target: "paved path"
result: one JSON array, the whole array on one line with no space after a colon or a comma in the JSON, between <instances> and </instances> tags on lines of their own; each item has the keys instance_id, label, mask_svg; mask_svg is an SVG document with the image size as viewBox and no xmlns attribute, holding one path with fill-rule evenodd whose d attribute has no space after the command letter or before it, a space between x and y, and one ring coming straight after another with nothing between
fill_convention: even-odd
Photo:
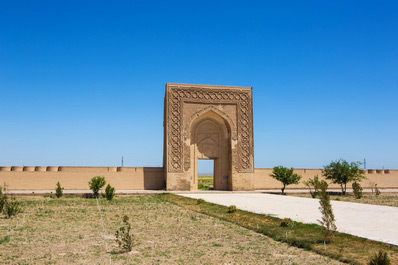
<instances>
[{"instance_id":1,"label":"paved path","mask_svg":"<svg viewBox=\"0 0 398 265\"><path fill-rule=\"evenodd\" d=\"M318 199L296 197L266 194L246 194L242 193L228 194L217 194L192 193L188 194L179 194L191 198L200 198L210 202L226 206L235 205L240 209L263 214L269 214L281 218L290 218L294 220L306 223L318 223L317 220L321 218ZM336 201L332 201L332 206L336 221L338 231L358 236L395 245L398 245L398 207L380 206L365 204Z\"/></svg>"}]
</instances>

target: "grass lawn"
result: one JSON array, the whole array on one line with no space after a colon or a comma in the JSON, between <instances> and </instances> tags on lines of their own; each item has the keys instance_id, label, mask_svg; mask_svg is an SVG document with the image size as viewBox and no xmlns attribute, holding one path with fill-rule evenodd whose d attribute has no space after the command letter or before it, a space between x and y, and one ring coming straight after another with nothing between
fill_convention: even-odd
<instances>
[{"instance_id":1,"label":"grass lawn","mask_svg":"<svg viewBox=\"0 0 398 265\"><path fill-rule=\"evenodd\" d=\"M363 197L360 199L356 199L352 193L348 193L347 195L343 196L332 195L330 196L331 200L335 200L351 202L370 204L377 205L389 206L398 207L398 194L396 193L383 193L383 191L380 195L376 196L368 193L364 193ZM309 193L301 194L303 193L298 194L290 193L289 196L305 197L310 198L312 197Z\"/></svg>"},{"instance_id":2,"label":"grass lawn","mask_svg":"<svg viewBox=\"0 0 398 265\"><path fill-rule=\"evenodd\" d=\"M112 203L100 198L101 214L98 209L95 199L71 198L54 199L48 198L19 198L23 205L24 212L8 220L0 215L0 264L110 264L110 258L113 264L340 264L339 262L324 256L276 241L260 233L242 227L231 222L210 216L208 212L200 213L201 210L178 206L185 198L167 195L155 196L116 197ZM128 214L134 237L133 251L129 253L121 253L115 240L114 233L122 224L122 217ZM211 206L206 204L198 207L204 211L210 211L206 207ZM197 208L196 200L187 201ZM103 228L101 220L103 216Z\"/></svg>"}]
</instances>

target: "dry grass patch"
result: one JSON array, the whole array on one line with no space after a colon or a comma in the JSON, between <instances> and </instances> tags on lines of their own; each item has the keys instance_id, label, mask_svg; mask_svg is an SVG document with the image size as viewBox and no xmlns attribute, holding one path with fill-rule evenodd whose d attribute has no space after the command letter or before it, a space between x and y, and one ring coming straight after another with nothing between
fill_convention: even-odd
<instances>
[{"instance_id":1,"label":"dry grass patch","mask_svg":"<svg viewBox=\"0 0 398 265\"><path fill-rule=\"evenodd\" d=\"M69 198L61 199L39 198L21 198L25 212L11 219L0 218L0 255L1 264L109 264L111 258L113 264L340 264L338 262L322 256L275 241L263 235L228 222L170 204L160 199L162 196L142 196L138 197L119 197L110 202L100 199L105 231L105 240L100 216L95 199ZM129 253L121 253L115 241L114 233L122 224L122 217L127 214L131 222L134 239L133 251ZM9 240L1 241L7 235Z\"/></svg>"}]
</instances>

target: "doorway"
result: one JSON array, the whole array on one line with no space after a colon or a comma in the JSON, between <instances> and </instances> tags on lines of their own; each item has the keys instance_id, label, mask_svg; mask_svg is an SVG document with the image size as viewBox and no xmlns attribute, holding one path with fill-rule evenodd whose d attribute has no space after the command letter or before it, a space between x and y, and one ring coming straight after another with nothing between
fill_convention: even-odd
<instances>
[{"instance_id":1,"label":"doorway","mask_svg":"<svg viewBox=\"0 0 398 265\"><path fill-rule=\"evenodd\" d=\"M197 173L198 179L198 189L201 190L213 190L214 188L214 159L198 159L198 175Z\"/></svg>"}]
</instances>

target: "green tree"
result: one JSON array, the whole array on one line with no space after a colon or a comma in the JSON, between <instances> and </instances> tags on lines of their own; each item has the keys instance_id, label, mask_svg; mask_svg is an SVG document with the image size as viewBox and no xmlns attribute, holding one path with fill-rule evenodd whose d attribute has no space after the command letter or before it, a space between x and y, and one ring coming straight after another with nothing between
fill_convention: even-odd
<instances>
[{"instance_id":1,"label":"green tree","mask_svg":"<svg viewBox=\"0 0 398 265\"><path fill-rule=\"evenodd\" d=\"M293 173L293 168L289 168L291 169L281 166L276 166L278 167L274 167L273 170L272 174L270 174L270 176L283 183L282 191L282 195L285 195L285 192L284 192L287 185L294 184L298 184L301 177L300 175Z\"/></svg>"},{"instance_id":2,"label":"green tree","mask_svg":"<svg viewBox=\"0 0 398 265\"><path fill-rule=\"evenodd\" d=\"M338 184L341 186L342 194L345 195L346 193L346 187L347 183L354 181L359 181L365 178L364 174L359 167L362 164L359 162L352 162L350 163L342 159L338 159L340 160L333 161L328 165L324 166L322 173L325 178L332 181L332 183Z\"/></svg>"},{"instance_id":3,"label":"green tree","mask_svg":"<svg viewBox=\"0 0 398 265\"><path fill-rule=\"evenodd\" d=\"M97 176L95 177L94 177L90 180L89 185L90 188L93 192L94 197L98 198L100 188L101 189L104 185L105 187L106 182L104 177L102 176Z\"/></svg>"}]
</instances>

